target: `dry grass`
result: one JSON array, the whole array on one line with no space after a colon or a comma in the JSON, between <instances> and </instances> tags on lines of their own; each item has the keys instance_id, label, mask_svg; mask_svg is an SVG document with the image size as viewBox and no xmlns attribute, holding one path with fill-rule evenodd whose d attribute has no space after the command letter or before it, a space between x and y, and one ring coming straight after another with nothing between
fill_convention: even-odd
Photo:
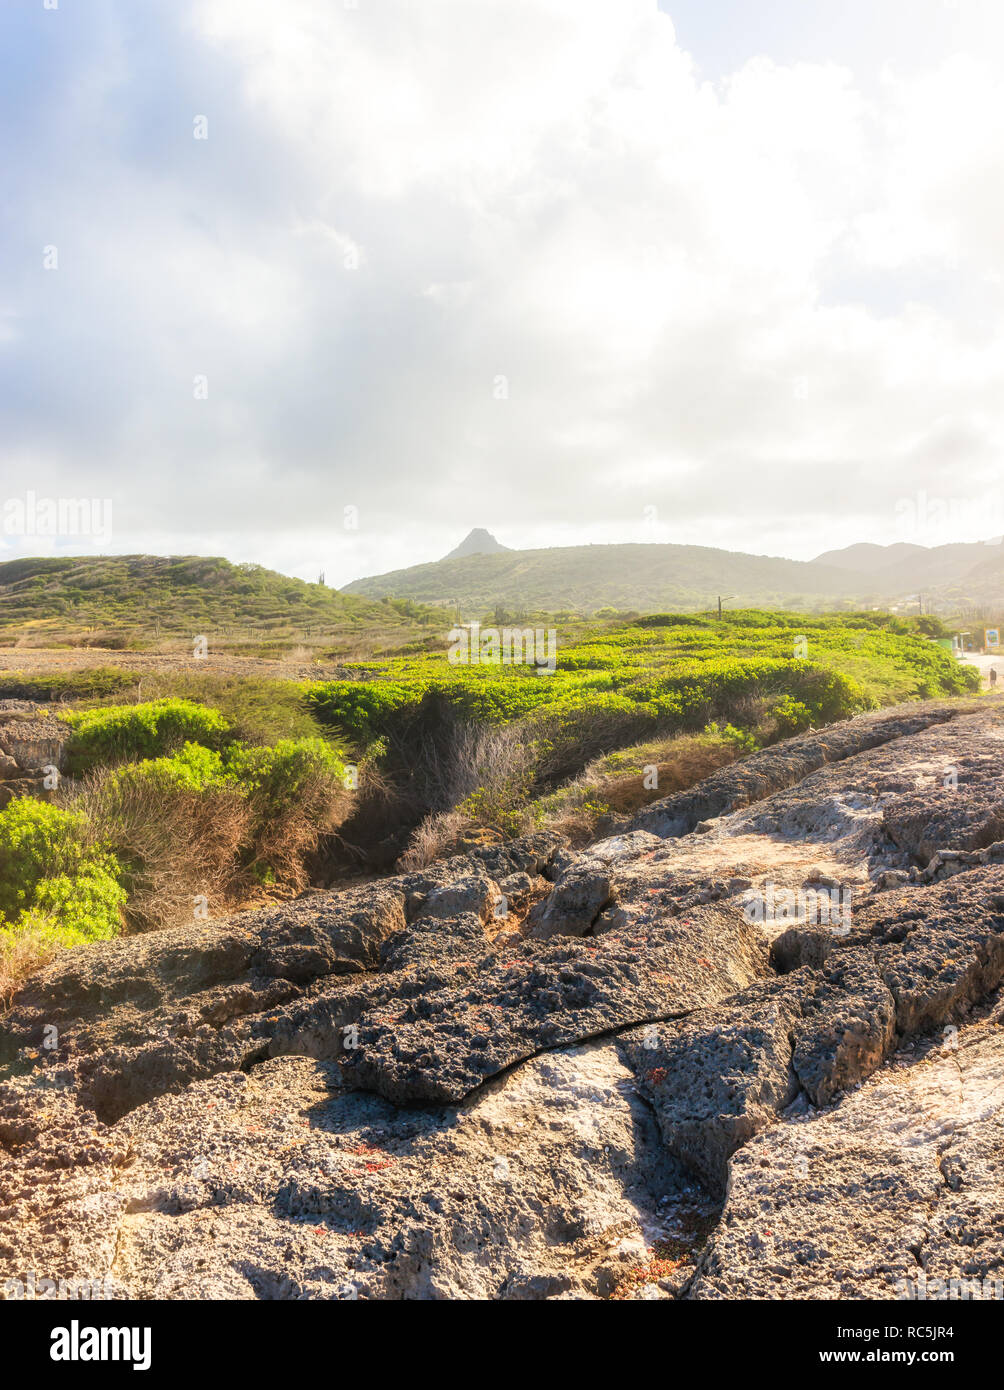
<instances>
[{"instance_id":1,"label":"dry grass","mask_svg":"<svg viewBox=\"0 0 1004 1390\"><path fill-rule=\"evenodd\" d=\"M444 770L442 794L446 809L459 812L474 827L480 827L501 837L511 838L529 831L536 821L531 796L535 777L534 748L521 726L491 727L463 725L457 729Z\"/></svg>"},{"instance_id":2,"label":"dry grass","mask_svg":"<svg viewBox=\"0 0 1004 1390\"><path fill-rule=\"evenodd\" d=\"M326 771L318 770L300 781L296 794L281 807L276 807L252 794L248 799L252 817L249 853L244 854L241 881L258 881L265 873L285 889L299 892L308 886L310 879L308 864L326 836L333 834L342 823L352 803L352 794Z\"/></svg>"},{"instance_id":3,"label":"dry grass","mask_svg":"<svg viewBox=\"0 0 1004 1390\"><path fill-rule=\"evenodd\" d=\"M398 861L398 868L403 872L414 872L425 868L435 861L457 852L462 838L473 824L470 818L457 811L435 813L426 817L413 832L405 850Z\"/></svg>"},{"instance_id":4,"label":"dry grass","mask_svg":"<svg viewBox=\"0 0 1004 1390\"><path fill-rule=\"evenodd\" d=\"M86 814L94 842L109 847L125 869L128 898L125 914L129 931L148 931L192 921L201 906L213 916L240 907L268 885L286 894L302 891L310 881L308 864L324 837L334 831L351 803L351 795L331 773L320 770L302 779L293 795L276 804L265 791L244 792L236 786L215 786L198 790L94 774L67 793L67 805Z\"/></svg>"},{"instance_id":5,"label":"dry grass","mask_svg":"<svg viewBox=\"0 0 1004 1390\"><path fill-rule=\"evenodd\" d=\"M743 750L735 742L716 734L681 735L596 758L576 777L548 796L532 801L533 751L519 726L492 729L460 727L439 759L427 751L422 772L428 771L437 803L447 808L429 813L413 832L397 864L401 870L415 871L451 854L463 852L479 829L498 838L513 838L543 824L566 836L578 848L614 831L615 827L647 804L690 787L742 756ZM590 735L602 740L611 730L596 726ZM654 767L656 786L645 786Z\"/></svg>"},{"instance_id":6,"label":"dry grass","mask_svg":"<svg viewBox=\"0 0 1004 1390\"><path fill-rule=\"evenodd\" d=\"M360 782L352 815L338 830L344 854L371 867L416 869L464 847L464 840L499 839L515 832L515 822L532 819L529 797L532 776L531 755L524 729L479 727L460 722L446 710L424 711L404 737L395 738L382 768L367 760L360 765Z\"/></svg>"},{"instance_id":7,"label":"dry grass","mask_svg":"<svg viewBox=\"0 0 1004 1390\"><path fill-rule=\"evenodd\" d=\"M20 927L6 926L0 933L0 1006L7 1008L16 992L28 977L48 964L60 949L42 924L28 924Z\"/></svg>"},{"instance_id":8,"label":"dry grass","mask_svg":"<svg viewBox=\"0 0 1004 1390\"><path fill-rule=\"evenodd\" d=\"M588 709L577 711L574 717L543 717L535 722L535 735L539 741L535 772L540 783L555 786L579 775L591 762L609 754L613 750L626 748L645 736L651 726L646 716L617 710Z\"/></svg>"},{"instance_id":9,"label":"dry grass","mask_svg":"<svg viewBox=\"0 0 1004 1390\"><path fill-rule=\"evenodd\" d=\"M582 846L602 835L612 832L619 820L631 816L644 806L692 786L742 756L742 749L733 742L717 736L701 734L678 736L622 755L631 765L631 771L616 771L616 758L602 757L588 765L582 774L553 795L540 803L547 826L567 836L573 845ZM654 780L645 771L654 767L658 775ZM653 780L656 786L645 786Z\"/></svg>"},{"instance_id":10,"label":"dry grass","mask_svg":"<svg viewBox=\"0 0 1004 1390\"><path fill-rule=\"evenodd\" d=\"M679 745L666 760L654 764L657 770L658 788L649 789L644 786L644 778L638 775L610 778L598 784L602 799L615 811L622 814L631 814L654 801L671 794L691 787L722 767L729 765L737 759L740 751L733 745L701 742L701 740L678 739Z\"/></svg>"},{"instance_id":11,"label":"dry grass","mask_svg":"<svg viewBox=\"0 0 1004 1390\"><path fill-rule=\"evenodd\" d=\"M526 730L520 726L488 727L465 724L460 726L452 742L446 789L447 800L455 804L476 793L489 792L505 795L510 789L527 784L532 772L533 753L528 741Z\"/></svg>"},{"instance_id":12,"label":"dry grass","mask_svg":"<svg viewBox=\"0 0 1004 1390\"><path fill-rule=\"evenodd\" d=\"M126 911L127 926L134 931L146 931L193 921L198 899L204 898L210 912L223 910L239 901L241 884L236 881L240 849L250 836L253 810L235 789L225 788L196 792L179 788L155 793L151 785L98 777L88 777L72 797L72 809L85 811L94 840L109 844L127 871L129 899Z\"/></svg>"}]
</instances>

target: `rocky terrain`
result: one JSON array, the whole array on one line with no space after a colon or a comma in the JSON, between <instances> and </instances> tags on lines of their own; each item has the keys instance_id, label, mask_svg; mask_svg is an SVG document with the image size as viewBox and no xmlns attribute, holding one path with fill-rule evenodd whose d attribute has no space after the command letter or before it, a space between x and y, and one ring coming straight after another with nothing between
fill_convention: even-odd
<instances>
[{"instance_id":1,"label":"rocky terrain","mask_svg":"<svg viewBox=\"0 0 1004 1390\"><path fill-rule=\"evenodd\" d=\"M13 699L0 699L0 810L16 795L44 795L55 788L56 776L63 761L63 753L68 731L66 725L33 702Z\"/></svg>"},{"instance_id":2,"label":"rocky terrain","mask_svg":"<svg viewBox=\"0 0 1004 1390\"><path fill-rule=\"evenodd\" d=\"M545 833L348 891L312 893L288 905L73 951L27 983L0 1021L0 1280L86 1281L121 1299L895 1299L946 1280L1004 1280L1004 1035L997 1003L1004 965L1004 711L984 700L888 710L787 741L646 809L621 834L577 855Z\"/></svg>"}]
</instances>

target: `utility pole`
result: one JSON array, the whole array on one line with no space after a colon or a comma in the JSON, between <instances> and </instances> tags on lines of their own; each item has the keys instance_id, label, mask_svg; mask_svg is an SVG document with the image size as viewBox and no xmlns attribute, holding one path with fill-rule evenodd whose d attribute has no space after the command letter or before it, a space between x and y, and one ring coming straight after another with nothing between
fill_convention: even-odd
<instances>
[{"instance_id":1,"label":"utility pole","mask_svg":"<svg viewBox=\"0 0 1004 1390\"><path fill-rule=\"evenodd\" d=\"M723 616L722 603L737 596L732 595L724 596L718 595L718 618L720 622Z\"/></svg>"}]
</instances>

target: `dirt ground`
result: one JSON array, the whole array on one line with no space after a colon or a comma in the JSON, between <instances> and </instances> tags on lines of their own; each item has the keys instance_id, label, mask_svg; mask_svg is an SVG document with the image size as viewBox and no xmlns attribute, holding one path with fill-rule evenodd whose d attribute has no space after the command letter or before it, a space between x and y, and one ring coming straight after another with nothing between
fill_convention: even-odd
<instances>
[{"instance_id":1,"label":"dirt ground","mask_svg":"<svg viewBox=\"0 0 1004 1390\"><path fill-rule=\"evenodd\" d=\"M0 649L0 675L64 673L104 667L139 673L188 671L199 674L209 672L219 674L296 680L311 679L335 679L344 673L344 668L335 663L320 663L214 654L198 659L180 654L158 654L95 648L66 650L21 647Z\"/></svg>"}]
</instances>

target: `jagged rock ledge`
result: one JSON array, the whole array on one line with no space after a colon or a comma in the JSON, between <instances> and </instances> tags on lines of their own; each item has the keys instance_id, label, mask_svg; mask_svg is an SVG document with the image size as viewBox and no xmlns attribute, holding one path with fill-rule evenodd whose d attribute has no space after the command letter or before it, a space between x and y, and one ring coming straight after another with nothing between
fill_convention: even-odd
<instances>
[{"instance_id":1,"label":"jagged rock ledge","mask_svg":"<svg viewBox=\"0 0 1004 1390\"><path fill-rule=\"evenodd\" d=\"M101 1281L110 1296L126 1298L898 1298L911 1278L994 1277L1004 1261L999 1175L1004 1093L996 994L1004 977L1004 788L999 775L1004 725L996 702L959 702L886 711L783 743L645 811L625 833L574 857L556 836L540 835L343 893L313 894L282 907L75 951L28 983L0 1022L0 1277ZM837 895L834 922L798 919L824 889ZM798 903L761 921L752 903Z\"/></svg>"}]
</instances>

